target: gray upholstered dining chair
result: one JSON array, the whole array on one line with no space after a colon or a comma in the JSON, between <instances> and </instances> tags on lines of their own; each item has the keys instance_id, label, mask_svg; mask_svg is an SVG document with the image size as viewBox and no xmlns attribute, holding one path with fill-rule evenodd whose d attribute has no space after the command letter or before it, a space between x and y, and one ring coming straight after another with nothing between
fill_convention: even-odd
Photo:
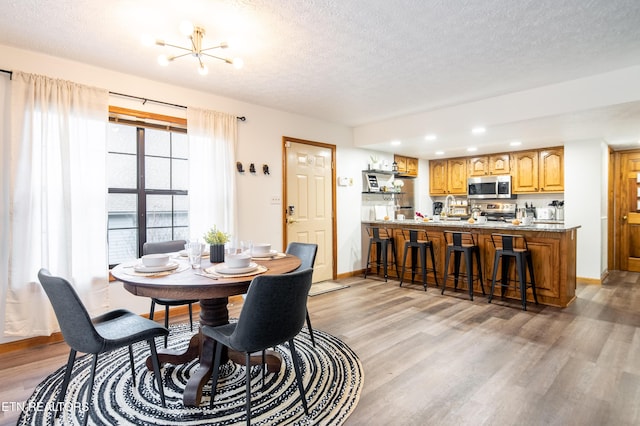
<instances>
[{"instance_id":1,"label":"gray upholstered dining chair","mask_svg":"<svg viewBox=\"0 0 640 426\"><path fill-rule=\"evenodd\" d=\"M214 327L210 326L202 326L202 333L215 341L214 360L210 406L212 409L216 391L223 345L231 349L245 353L246 367L246 400L247 426L251 423L251 368L250 361L251 353L261 351L288 342L296 375L297 384L305 412L308 416L308 410L298 357L293 340L304 326L308 293L311 286L313 269L305 269L286 274L264 275L256 276L251 282L237 322Z\"/></svg>"},{"instance_id":2,"label":"gray upholstered dining chair","mask_svg":"<svg viewBox=\"0 0 640 426\"><path fill-rule=\"evenodd\" d=\"M301 259L301 264L297 270L307 269L309 268L313 269L314 267L318 246L317 244L296 242L290 242L286 249L286 253L294 255ZM309 315L307 308L306 317L307 328L308 328L313 346L315 347L315 339Z\"/></svg>"},{"instance_id":3,"label":"gray upholstered dining chair","mask_svg":"<svg viewBox=\"0 0 640 426\"><path fill-rule=\"evenodd\" d=\"M169 331L155 322L123 309L114 310L92 319L71 284L63 278L52 276L48 270L42 268L37 275L52 305L64 339L71 348L65 372L61 391L57 399L55 417L59 415L58 407L63 404L77 352L92 354L93 358L87 400L87 404L90 408L97 363L99 354L108 352L123 347L128 347L134 386L135 386L135 371L133 359L132 344L143 341L147 341L150 347L152 364L163 408L165 404L165 398L157 353L154 338L168 335ZM86 426L90 411L86 411L83 422Z\"/></svg>"},{"instance_id":4,"label":"gray upholstered dining chair","mask_svg":"<svg viewBox=\"0 0 640 426\"><path fill-rule=\"evenodd\" d=\"M190 326L191 331L193 331L193 327L192 304L199 301L196 299L184 299L151 298L151 303L149 317L152 321L154 318L155 308L156 304L165 306L164 325L167 329L169 326L169 312L170 306L177 306L188 305ZM170 240L172 241L154 242L146 242L143 246L143 255L161 253L171 253L178 252L184 249L186 242L185 240ZM167 337L164 338L164 346L167 347Z\"/></svg>"}]
</instances>

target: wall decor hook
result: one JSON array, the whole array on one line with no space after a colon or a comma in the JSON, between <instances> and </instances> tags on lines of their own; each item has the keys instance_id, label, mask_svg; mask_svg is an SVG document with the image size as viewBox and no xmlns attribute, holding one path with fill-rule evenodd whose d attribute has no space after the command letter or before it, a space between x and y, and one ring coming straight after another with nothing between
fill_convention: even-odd
<instances>
[{"instance_id":1,"label":"wall decor hook","mask_svg":"<svg viewBox=\"0 0 640 426\"><path fill-rule=\"evenodd\" d=\"M246 171L243 168L243 166L241 162L237 162L236 164L237 170L239 173L243 173Z\"/></svg>"},{"instance_id":2,"label":"wall decor hook","mask_svg":"<svg viewBox=\"0 0 640 426\"><path fill-rule=\"evenodd\" d=\"M270 174L269 170L269 166L267 164L263 164L262 168L265 175L269 175Z\"/></svg>"},{"instance_id":3,"label":"wall decor hook","mask_svg":"<svg viewBox=\"0 0 640 426\"><path fill-rule=\"evenodd\" d=\"M249 173L255 174L256 172L255 164L251 162L249 170L251 172Z\"/></svg>"}]
</instances>

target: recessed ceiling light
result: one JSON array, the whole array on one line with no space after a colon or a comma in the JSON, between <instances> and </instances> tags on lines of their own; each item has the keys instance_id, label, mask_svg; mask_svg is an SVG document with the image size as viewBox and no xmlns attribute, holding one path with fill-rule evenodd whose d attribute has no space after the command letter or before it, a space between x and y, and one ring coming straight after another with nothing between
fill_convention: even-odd
<instances>
[{"instance_id":1,"label":"recessed ceiling light","mask_svg":"<svg viewBox=\"0 0 640 426\"><path fill-rule=\"evenodd\" d=\"M471 147L467 148L468 153L469 152L473 152L477 151L477 148L475 147Z\"/></svg>"},{"instance_id":2,"label":"recessed ceiling light","mask_svg":"<svg viewBox=\"0 0 640 426\"><path fill-rule=\"evenodd\" d=\"M482 134L484 134L486 131L487 130L483 127L476 127L472 129L472 133L477 135Z\"/></svg>"},{"instance_id":3,"label":"recessed ceiling light","mask_svg":"<svg viewBox=\"0 0 640 426\"><path fill-rule=\"evenodd\" d=\"M425 140L429 141L433 141L437 139L437 135L434 134L430 134L425 136Z\"/></svg>"},{"instance_id":4,"label":"recessed ceiling light","mask_svg":"<svg viewBox=\"0 0 640 426\"><path fill-rule=\"evenodd\" d=\"M391 145L392 145L396 146L401 144L401 141L397 140L393 140L392 142L391 140Z\"/></svg>"},{"instance_id":5,"label":"recessed ceiling light","mask_svg":"<svg viewBox=\"0 0 640 426\"><path fill-rule=\"evenodd\" d=\"M443 151L437 151L436 150L435 155L444 155L445 152Z\"/></svg>"},{"instance_id":6,"label":"recessed ceiling light","mask_svg":"<svg viewBox=\"0 0 640 426\"><path fill-rule=\"evenodd\" d=\"M510 141L510 146L519 146L521 145L521 141L512 141L511 143Z\"/></svg>"}]
</instances>

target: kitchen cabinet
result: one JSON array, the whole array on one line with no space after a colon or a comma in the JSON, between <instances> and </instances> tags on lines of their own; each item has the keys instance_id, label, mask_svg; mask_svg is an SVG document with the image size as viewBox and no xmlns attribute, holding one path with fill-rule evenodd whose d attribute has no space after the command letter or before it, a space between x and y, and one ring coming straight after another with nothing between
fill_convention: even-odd
<instances>
[{"instance_id":1,"label":"kitchen cabinet","mask_svg":"<svg viewBox=\"0 0 640 426\"><path fill-rule=\"evenodd\" d=\"M396 162L398 169L398 173L403 177L409 176L412 177L418 177L418 159L416 158L402 156L398 155L394 155L394 161Z\"/></svg>"},{"instance_id":2,"label":"kitchen cabinet","mask_svg":"<svg viewBox=\"0 0 640 426\"><path fill-rule=\"evenodd\" d=\"M540 191L551 192L564 192L564 163L563 148L552 148L539 151L539 181Z\"/></svg>"},{"instance_id":3,"label":"kitchen cabinet","mask_svg":"<svg viewBox=\"0 0 640 426\"><path fill-rule=\"evenodd\" d=\"M447 183L448 177L447 160L430 160L429 163L430 191L430 195L447 195Z\"/></svg>"},{"instance_id":4,"label":"kitchen cabinet","mask_svg":"<svg viewBox=\"0 0 640 426\"><path fill-rule=\"evenodd\" d=\"M473 157L469 158L468 163L468 173L469 177L482 176L488 175L489 171L489 159L486 155L481 157Z\"/></svg>"},{"instance_id":5,"label":"kitchen cabinet","mask_svg":"<svg viewBox=\"0 0 640 426\"><path fill-rule=\"evenodd\" d=\"M494 155L475 157L469 157L467 165L468 176L470 177L492 175L499 175L508 174L512 171L510 165L511 163L509 154L494 154Z\"/></svg>"},{"instance_id":6,"label":"kitchen cabinet","mask_svg":"<svg viewBox=\"0 0 640 426\"><path fill-rule=\"evenodd\" d=\"M511 174L511 158L510 154L506 153L504 154L489 155L489 174L492 175Z\"/></svg>"},{"instance_id":7,"label":"kitchen cabinet","mask_svg":"<svg viewBox=\"0 0 640 426\"><path fill-rule=\"evenodd\" d=\"M454 195L465 195L467 192L467 162L465 158L447 159L448 178L447 181L447 193Z\"/></svg>"},{"instance_id":8,"label":"kitchen cabinet","mask_svg":"<svg viewBox=\"0 0 640 426\"><path fill-rule=\"evenodd\" d=\"M564 192L564 165L563 148L550 148L541 150L517 152L513 154L514 170L512 189L512 193L516 194L521 193L548 192Z\"/></svg>"},{"instance_id":9,"label":"kitchen cabinet","mask_svg":"<svg viewBox=\"0 0 640 426\"><path fill-rule=\"evenodd\" d=\"M522 151L513 153L514 170L514 174L512 177L512 193L517 193L538 192L538 151Z\"/></svg>"}]
</instances>

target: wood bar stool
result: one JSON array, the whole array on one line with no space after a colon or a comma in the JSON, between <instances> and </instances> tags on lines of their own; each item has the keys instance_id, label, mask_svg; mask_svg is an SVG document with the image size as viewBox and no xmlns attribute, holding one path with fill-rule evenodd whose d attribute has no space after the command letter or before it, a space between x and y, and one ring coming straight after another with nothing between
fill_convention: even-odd
<instances>
[{"instance_id":1,"label":"wood bar stool","mask_svg":"<svg viewBox=\"0 0 640 426\"><path fill-rule=\"evenodd\" d=\"M480 254L480 249L472 232L444 231L444 236L447 246L445 265L445 272L441 294L445 291L448 275L450 255L454 253L454 291L457 291L460 265L460 258L463 253L465 257L466 273L470 300L473 301L473 283L474 279L473 268L473 257L475 256L477 268L477 278L480 282L483 295L486 295L483 282Z\"/></svg>"},{"instance_id":2,"label":"wood bar stool","mask_svg":"<svg viewBox=\"0 0 640 426\"><path fill-rule=\"evenodd\" d=\"M380 274L380 267L382 264L385 282L388 280L388 265L389 267L388 255L389 247L391 251L392 258L391 263L395 266L397 277L399 275L395 244L392 230L386 228L372 227L366 227L369 238L369 245L367 255L367 264L364 273L364 278L366 278L368 270L371 265L375 264L377 268L377 274ZM376 254L374 262L371 259L371 249L374 244L376 247Z\"/></svg>"},{"instance_id":3,"label":"wood bar stool","mask_svg":"<svg viewBox=\"0 0 640 426\"><path fill-rule=\"evenodd\" d=\"M502 264L500 281L501 293L501 297L504 297L505 289L510 286L510 282L517 282L522 304L522 309L526 311L526 291L527 287L531 287L535 303L538 304L532 258L525 236L521 235L499 234L491 234L491 240L495 249L494 262L492 281L488 302L491 303L493 296L497 278L498 266L500 260ZM517 280L510 279L509 274L509 268L512 257L516 262L516 268ZM528 268L530 280L527 284L526 277L526 272Z\"/></svg>"},{"instance_id":4,"label":"wood bar stool","mask_svg":"<svg viewBox=\"0 0 640 426\"><path fill-rule=\"evenodd\" d=\"M422 282L425 292L427 289L427 271L433 272L436 288L438 283L433 245L429 239L426 231L415 229L402 229L402 233L405 240L404 251L402 266L402 272L400 276L400 287L402 286L405 274L406 268L407 253L411 251L411 281L413 284L417 268L418 258L418 251L420 255L420 262L422 274ZM427 251L430 251L431 264L431 268L428 268L427 261Z\"/></svg>"}]
</instances>

